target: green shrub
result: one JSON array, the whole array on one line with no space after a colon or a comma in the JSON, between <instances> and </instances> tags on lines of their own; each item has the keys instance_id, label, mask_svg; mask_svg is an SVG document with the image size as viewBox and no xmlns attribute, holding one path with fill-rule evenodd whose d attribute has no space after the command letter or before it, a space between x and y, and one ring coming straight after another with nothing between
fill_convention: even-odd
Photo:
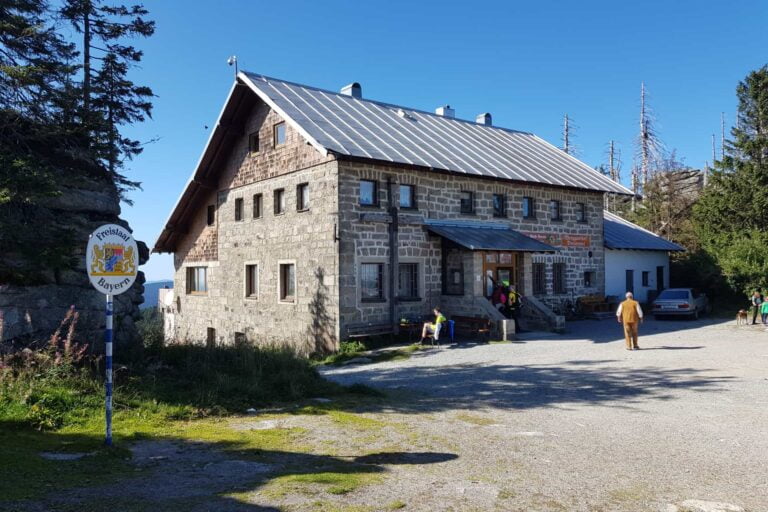
<instances>
[{"instance_id":1,"label":"green shrub","mask_svg":"<svg viewBox=\"0 0 768 512\"><path fill-rule=\"evenodd\" d=\"M138 333L142 340L143 346L151 352L156 352L160 350L164 344L165 338L162 312L155 308L149 308L142 310L140 319L136 322L136 326Z\"/></svg>"}]
</instances>

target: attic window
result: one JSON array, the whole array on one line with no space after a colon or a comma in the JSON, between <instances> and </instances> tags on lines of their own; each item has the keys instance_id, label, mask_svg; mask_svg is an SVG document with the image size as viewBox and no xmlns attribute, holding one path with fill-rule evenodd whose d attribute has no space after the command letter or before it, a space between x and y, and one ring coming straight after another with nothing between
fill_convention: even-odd
<instances>
[{"instance_id":1,"label":"attic window","mask_svg":"<svg viewBox=\"0 0 768 512\"><path fill-rule=\"evenodd\" d=\"M254 132L249 135L249 152L254 153L258 152L259 150L259 134L258 132Z\"/></svg>"},{"instance_id":2,"label":"attic window","mask_svg":"<svg viewBox=\"0 0 768 512\"><path fill-rule=\"evenodd\" d=\"M274 145L277 146L281 145L285 143L286 135L286 127L284 122L280 122L274 126Z\"/></svg>"}]
</instances>

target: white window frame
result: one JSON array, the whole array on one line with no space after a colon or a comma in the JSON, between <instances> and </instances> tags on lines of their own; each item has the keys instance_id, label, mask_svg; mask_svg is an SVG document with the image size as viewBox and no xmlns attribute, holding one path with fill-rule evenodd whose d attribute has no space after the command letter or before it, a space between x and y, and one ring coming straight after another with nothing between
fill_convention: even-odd
<instances>
[{"instance_id":1,"label":"white window frame","mask_svg":"<svg viewBox=\"0 0 768 512\"><path fill-rule=\"evenodd\" d=\"M277 284L276 288L277 294L277 300L278 304L289 305L296 305L298 302L298 266L295 259L277 260ZM281 297L282 293L282 265L292 264L294 267L294 296L293 300L286 300Z\"/></svg>"},{"instance_id":2,"label":"white window frame","mask_svg":"<svg viewBox=\"0 0 768 512\"><path fill-rule=\"evenodd\" d=\"M253 301L257 301L259 297L260 292L261 276L261 264L257 261L246 261L243 266L244 272L243 295L246 300ZM255 293L252 295L248 295L248 266L256 266L256 274Z\"/></svg>"}]
</instances>

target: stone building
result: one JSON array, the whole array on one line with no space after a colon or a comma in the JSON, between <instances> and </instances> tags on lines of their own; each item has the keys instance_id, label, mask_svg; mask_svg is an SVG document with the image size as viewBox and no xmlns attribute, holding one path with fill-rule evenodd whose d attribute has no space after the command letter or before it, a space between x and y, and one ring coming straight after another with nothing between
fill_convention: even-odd
<instances>
[{"instance_id":1,"label":"stone building","mask_svg":"<svg viewBox=\"0 0 768 512\"><path fill-rule=\"evenodd\" d=\"M430 113L364 99L359 84L351 84L336 93L241 71L232 88L202 156L155 245L154 252L174 252L175 274L174 326L176 339L226 344L240 339L291 344L306 352L332 349L353 330L426 315L438 304L449 315L498 316L487 299L492 279L515 285L532 303L547 309L536 298L568 297L604 292L603 193L630 194L628 190L532 134L493 126L490 114L481 114L474 122L457 119L449 106Z\"/></svg>"}]
</instances>

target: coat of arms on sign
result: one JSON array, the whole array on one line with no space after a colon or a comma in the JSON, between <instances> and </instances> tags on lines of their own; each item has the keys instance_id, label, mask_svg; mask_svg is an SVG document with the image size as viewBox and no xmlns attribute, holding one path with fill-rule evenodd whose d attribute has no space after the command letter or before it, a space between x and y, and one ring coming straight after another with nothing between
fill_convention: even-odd
<instances>
[{"instance_id":1,"label":"coat of arms on sign","mask_svg":"<svg viewBox=\"0 0 768 512\"><path fill-rule=\"evenodd\" d=\"M126 247L120 244L105 244L101 246L94 244L91 266L91 273L95 276L133 276L136 272L136 256L132 247Z\"/></svg>"}]
</instances>

